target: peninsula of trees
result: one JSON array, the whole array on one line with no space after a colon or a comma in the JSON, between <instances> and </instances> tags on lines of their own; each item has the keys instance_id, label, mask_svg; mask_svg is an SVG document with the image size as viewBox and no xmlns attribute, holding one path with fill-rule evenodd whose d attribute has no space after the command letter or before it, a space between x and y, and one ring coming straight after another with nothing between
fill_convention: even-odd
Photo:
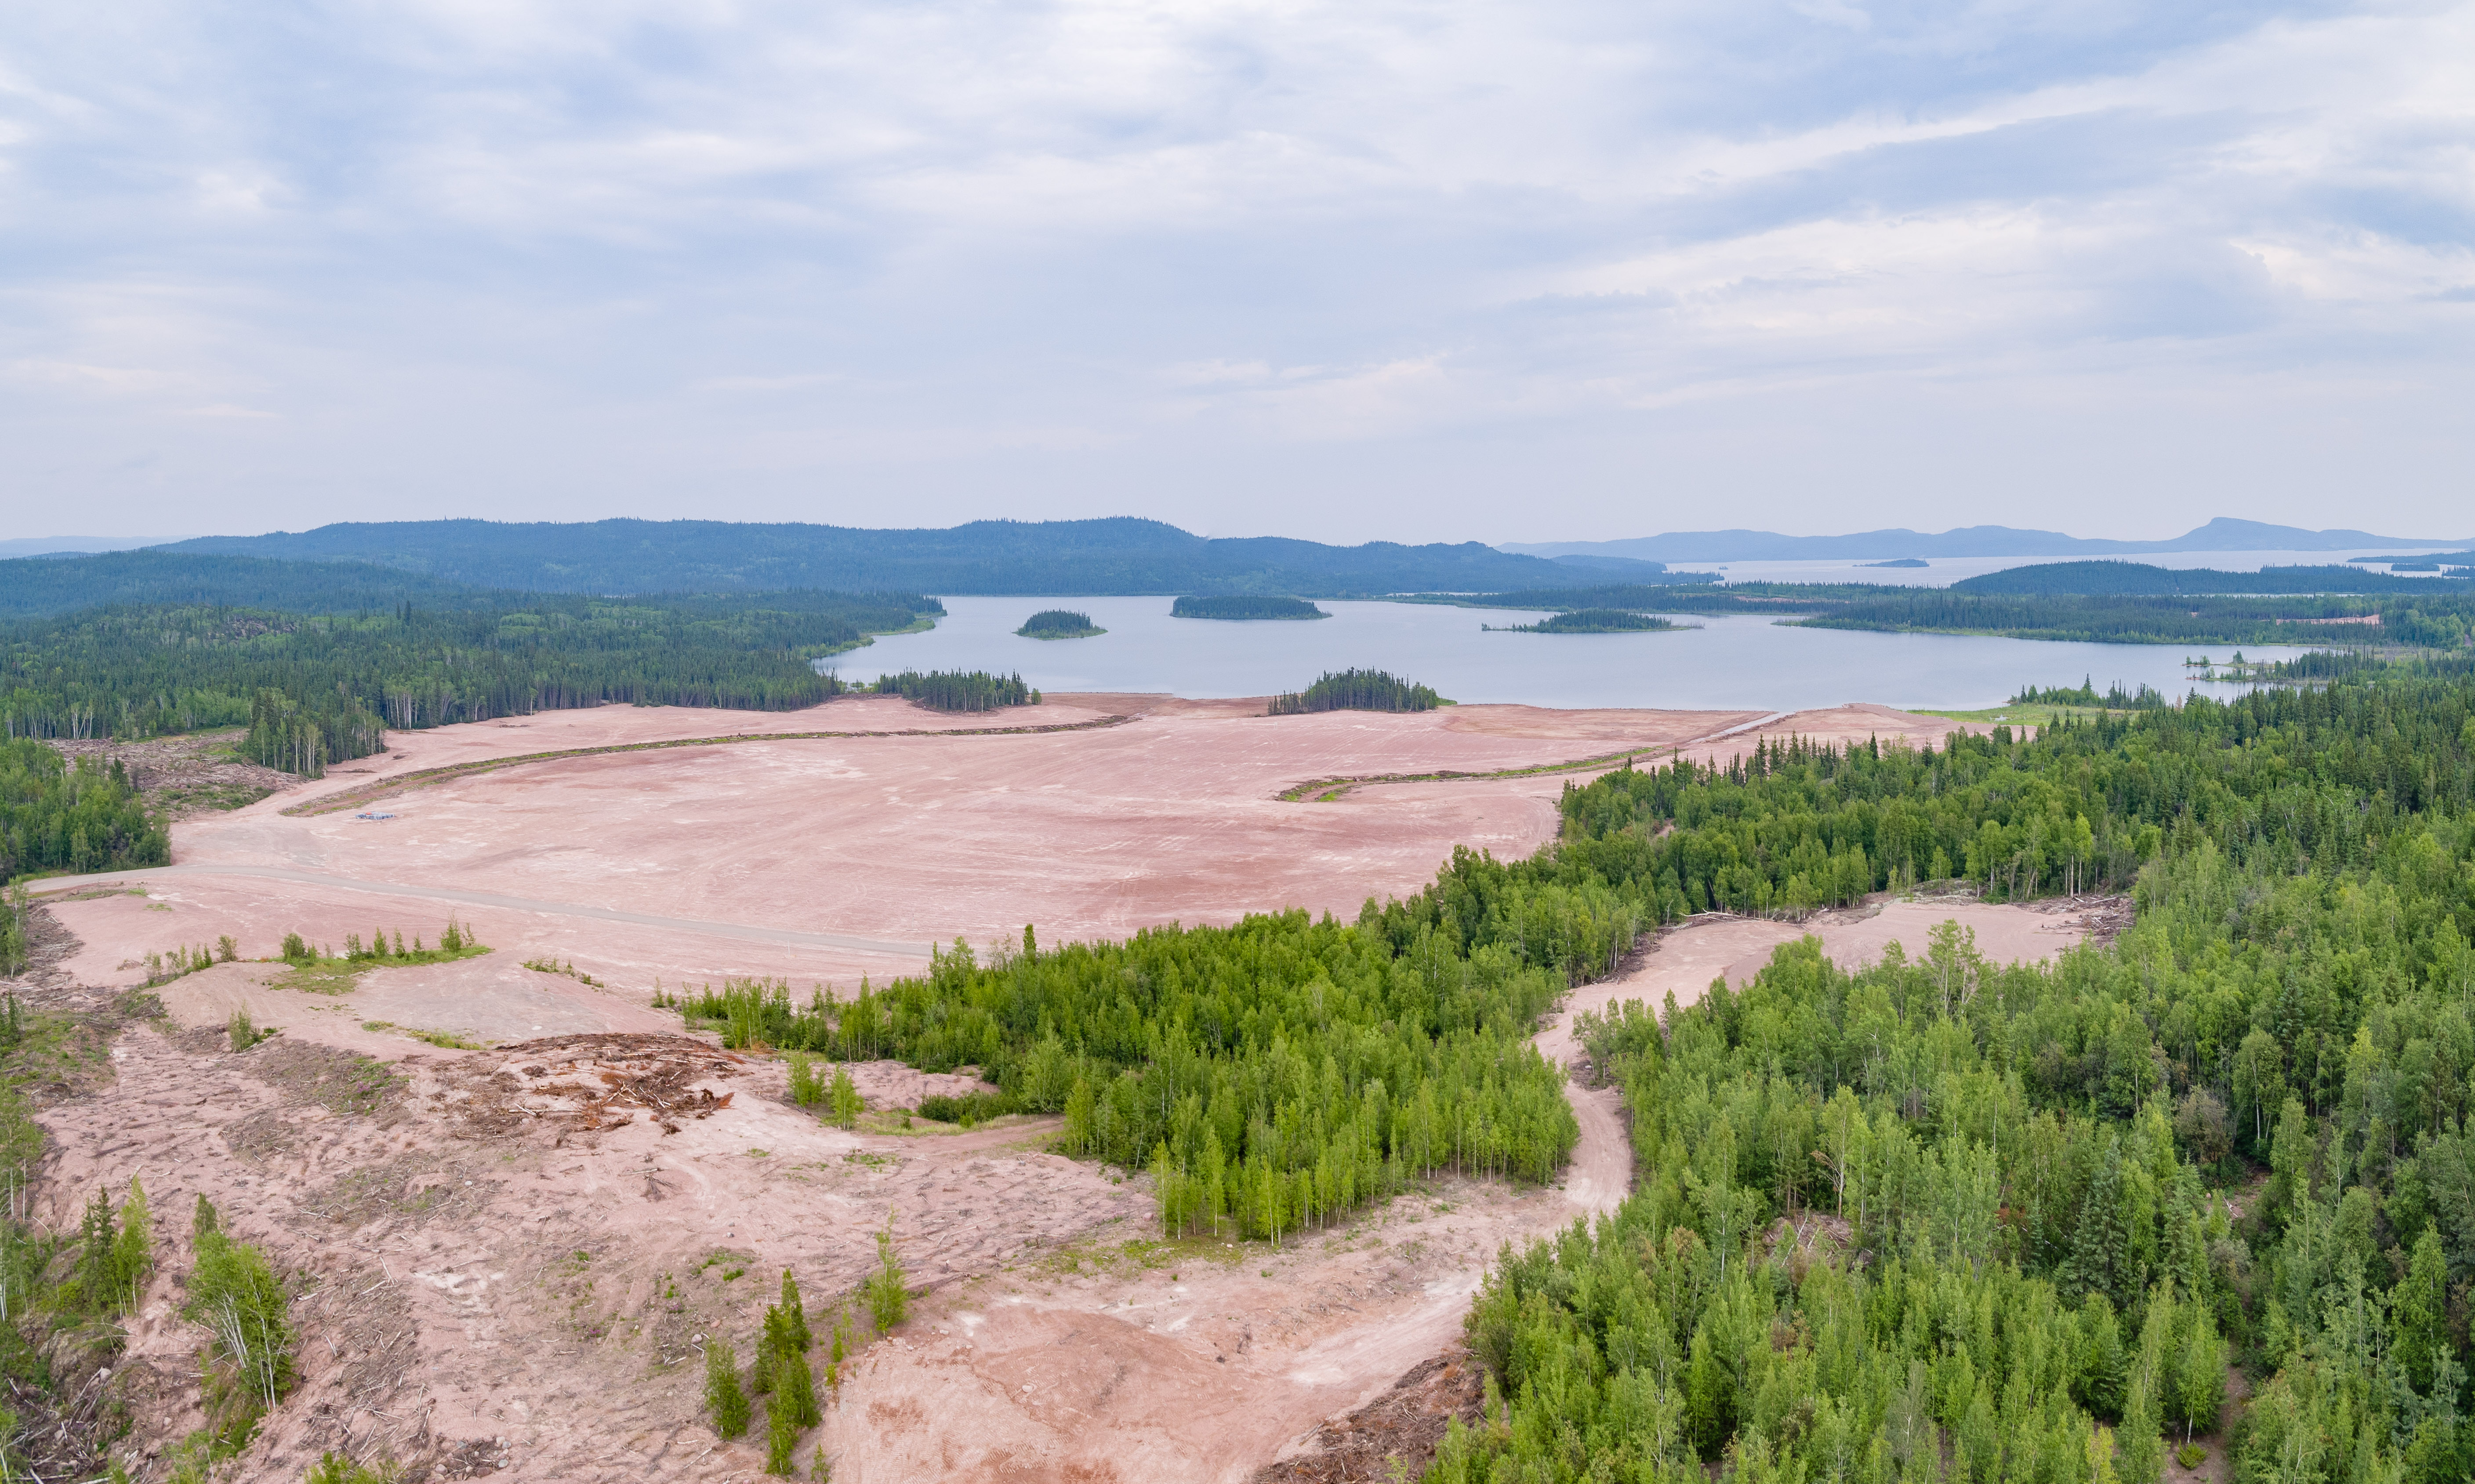
<instances>
[{"instance_id":1,"label":"peninsula of trees","mask_svg":"<svg viewBox=\"0 0 2475 1484\"><path fill-rule=\"evenodd\" d=\"M1176 597L1170 614L1176 618L1234 620L1297 620L1325 619L1332 616L1311 602L1286 596L1247 595L1239 596L1190 596Z\"/></svg>"}]
</instances>

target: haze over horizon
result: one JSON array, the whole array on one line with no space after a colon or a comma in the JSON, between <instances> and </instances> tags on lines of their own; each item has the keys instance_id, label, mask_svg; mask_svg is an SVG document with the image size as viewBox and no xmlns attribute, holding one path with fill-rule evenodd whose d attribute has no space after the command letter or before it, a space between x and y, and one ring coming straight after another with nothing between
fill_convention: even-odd
<instances>
[{"instance_id":1,"label":"haze over horizon","mask_svg":"<svg viewBox=\"0 0 2475 1484\"><path fill-rule=\"evenodd\" d=\"M2216 516L2435 538L2466 535L2475 297L2465 158L2475 127L2475 0L2417 6L1681 6L1166 8L620 3L194 9L151 1L99 12L28 7L0 18L0 199L14 250L0 276L0 434L12 449L0 537L240 535L357 520L698 518L890 527L1135 514L1211 535L1564 544L1737 527L1807 535L2005 523L2092 538L2168 540Z\"/></svg>"}]
</instances>

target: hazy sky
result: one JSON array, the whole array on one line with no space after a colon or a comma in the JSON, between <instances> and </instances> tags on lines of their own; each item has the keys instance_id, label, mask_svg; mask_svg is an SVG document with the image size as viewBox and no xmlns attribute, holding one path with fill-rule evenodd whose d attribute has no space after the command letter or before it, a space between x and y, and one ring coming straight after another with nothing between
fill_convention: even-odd
<instances>
[{"instance_id":1,"label":"hazy sky","mask_svg":"<svg viewBox=\"0 0 2475 1484\"><path fill-rule=\"evenodd\" d=\"M891 525L1134 513L1220 534L1552 541L1735 525L1810 532L1997 522L2099 535L2165 535L2217 514L2415 535L2475 532L2475 2L2364 6L2142 0L1213 3L548 0L36 0L0 9L0 536L263 531L355 518L688 516Z\"/></svg>"}]
</instances>

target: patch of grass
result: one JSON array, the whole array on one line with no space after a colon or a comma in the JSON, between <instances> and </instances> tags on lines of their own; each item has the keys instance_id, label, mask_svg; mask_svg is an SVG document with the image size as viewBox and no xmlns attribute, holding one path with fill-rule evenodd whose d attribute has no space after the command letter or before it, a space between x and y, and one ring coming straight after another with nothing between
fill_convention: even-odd
<instances>
[{"instance_id":1,"label":"patch of grass","mask_svg":"<svg viewBox=\"0 0 2475 1484\"><path fill-rule=\"evenodd\" d=\"M416 1039L441 1048L473 1051L487 1049L487 1043L446 1032L406 1029L402 1033Z\"/></svg>"},{"instance_id":2,"label":"patch of grass","mask_svg":"<svg viewBox=\"0 0 2475 1484\"><path fill-rule=\"evenodd\" d=\"M1173 1238L1148 1238L1111 1243L1098 1241L1075 1243L1042 1255L1029 1266L1057 1277L1130 1277L1164 1268L1175 1272L1191 1263L1209 1261L1234 1267L1247 1256L1244 1245L1200 1236L1184 1236Z\"/></svg>"},{"instance_id":3,"label":"patch of grass","mask_svg":"<svg viewBox=\"0 0 2475 1484\"><path fill-rule=\"evenodd\" d=\"M2208 1449L2196 1444L2189 1444L2178 1449L2175 1454L2175 1460L2180 1467L2188 1471L2196 1469L2208 1458Z\"/></svg>"}]
</instances>

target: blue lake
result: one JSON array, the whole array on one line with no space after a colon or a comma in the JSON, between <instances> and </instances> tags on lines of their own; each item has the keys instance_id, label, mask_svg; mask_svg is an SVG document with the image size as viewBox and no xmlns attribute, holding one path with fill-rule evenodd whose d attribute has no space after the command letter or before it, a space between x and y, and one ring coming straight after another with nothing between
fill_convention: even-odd
<instances>
[{"instance_id":1,"label":"blue lake","mask_svg":"<svg viewBox=\"0 0 2475 1484\"><path fill-rule=\"evenodd\" d=\"M1330 669L1375 668L1429 685L1455 700L1548 706L1788 710L1855 701L1952 710L1997 705L2027 685L2147 684L2173 697L2191 690L2232 695L2241 686L2186 681L2185 647L2079 644L1797 628L1761 617L1672 616L1700 628L1661 633L1552 636L1483 631L1482 625L1535 621L1545 614L1382 602L1323 602L1328 620L1239 622L1172 619L1169 597L944 597L949 614L933 631L886 638L821 664L856 682L907 669L1017 671L1041 690L1166 693L1198 698L1256 695L1297 690ZM1050 606L1087 611L1108 633L1089 640L1035 641L1012 633L1033 612ZM2300 649L2254 647L2248 658L2290 658Z\"/></svg>"}]
</instances>

